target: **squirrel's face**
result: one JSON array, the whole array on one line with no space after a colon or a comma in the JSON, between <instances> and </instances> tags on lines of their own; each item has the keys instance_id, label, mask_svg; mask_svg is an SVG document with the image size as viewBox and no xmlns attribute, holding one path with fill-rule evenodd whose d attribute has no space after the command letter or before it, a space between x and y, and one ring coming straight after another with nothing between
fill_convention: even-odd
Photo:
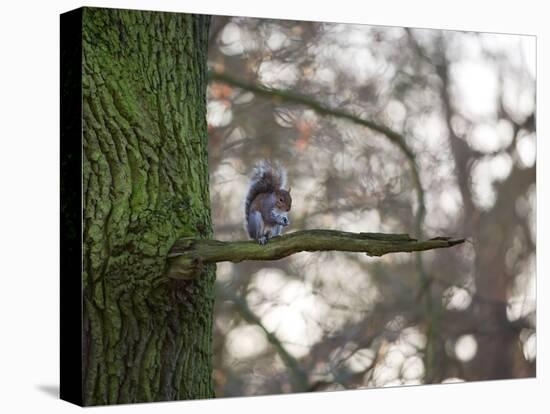
<instances>
[{"instance_id":1,"label":"squirrel's face","mask_svg":"<svg viewBox=\"0 0 550 414\"><path fill-rule=\"evenodd\" d=\"M290 195L290 187L289 190L282 190L284 189L279 190L276 194L277 199L276 200L276 206L279 210L288 212L291 209L292 199Z\"/></svg>"}]
</instances>

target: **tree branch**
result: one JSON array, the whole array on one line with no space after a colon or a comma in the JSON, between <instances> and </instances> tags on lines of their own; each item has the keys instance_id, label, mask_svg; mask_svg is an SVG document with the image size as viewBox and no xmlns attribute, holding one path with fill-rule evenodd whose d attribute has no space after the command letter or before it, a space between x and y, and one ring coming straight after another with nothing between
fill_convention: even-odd
<instances>
[{"instance_id":1,"label":"tree branch","mask_svg":"<svg viewBox=\"0 0 550 414\"><path fill-rule=\"evenodd\" d=\"M289 353L279 338L273 333L268 330L261 320L262 319L252 311L244 298L239 297L235 297L230 299L247 322L255 324L264 332L269 343L273 346L283 362L289 370L290 381L293 387L293 392L303 392L308 390L308 377L305 371L300 366L298 360Z\"/></svg>"},{"instance_id":2,"label":"tree branch","mask_svg":"<svg viewBox=\"0 0 550 414\"><path fill-rule=\"evenodd\" d=\"M175 243L168 256L169 260L168 276L177 279L191 279L204 264L227 261L234 262L240 262L246 260L277 260L302 251L334 251L363 252L370 256L381 256L389 253L404 252L416 252L433 249L450 247L463 243L464 239L441 237L420 241L412 238L406 234L358 233L352 233L333 230L323 230L316 229L295 232L270 240L268 244L262 246L252 241L244 241L226 242L215 240L206 240L187 238L181 239Z\"/></svg>"}]
</instances>

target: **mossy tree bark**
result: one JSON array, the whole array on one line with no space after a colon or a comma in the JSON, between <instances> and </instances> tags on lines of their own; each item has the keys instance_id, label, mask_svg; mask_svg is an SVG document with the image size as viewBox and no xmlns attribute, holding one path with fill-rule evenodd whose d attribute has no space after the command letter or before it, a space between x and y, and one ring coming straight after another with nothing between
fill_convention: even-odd
<instances>
[{"instance_id":1,"label":"mossy tree bark","mask_svg":"<svg viewBox=\"0 0 550 414\"><path fill-rule=\"evenodd\" d=\"M201 276L188 281L174 281L165 277L166 255L175 241L183 237L210 238L212 233L208 184L206 111L206 58L209 20L207 16L108 9L85 8L83 15L83 87L84 147L83 152L84 288L83 295L84 331L83 335L84 401L86 405L108 404L213 397L213 386L211 380L213 289L216 265L206 265L197 271Z\"/></svg>"}]
</instances>

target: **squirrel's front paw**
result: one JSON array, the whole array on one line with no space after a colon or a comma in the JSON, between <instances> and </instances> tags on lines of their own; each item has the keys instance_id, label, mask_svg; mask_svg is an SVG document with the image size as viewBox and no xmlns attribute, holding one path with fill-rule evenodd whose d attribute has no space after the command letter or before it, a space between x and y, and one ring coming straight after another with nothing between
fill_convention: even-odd
<instances>
[{"instance_id":1,"label":"squirrel's front paw","mask_svg":"<svg viewBox=\"0 0 550 414\"><path fill-rule=\"evenodd\" d=\"M268 240L268 237L267 236L263 236L258 239L258 243L261 245L263 245L267 244Z\"/></svg>"}]
</instances>

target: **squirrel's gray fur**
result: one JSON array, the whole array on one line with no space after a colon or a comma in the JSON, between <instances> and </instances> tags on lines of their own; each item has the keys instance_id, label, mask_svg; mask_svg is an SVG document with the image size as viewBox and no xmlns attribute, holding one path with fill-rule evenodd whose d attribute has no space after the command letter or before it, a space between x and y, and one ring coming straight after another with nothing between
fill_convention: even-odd
<instances>
[{"instance_id":1,"label":"squirrel's gray fur","mask_svg":"<svg viewBox=\"0 0 550 414\"><path fill-rule=\"evenodd\" d=\"M258 241L261 245L267 243L268 239L280 235L283 227L289 225L288 214L291 204L290 190L285 190L287 178L286 170L279 164L266 161L261 161L254 168L245 201L245 228L249 236Z\"/></svg>"}]
</instances>

